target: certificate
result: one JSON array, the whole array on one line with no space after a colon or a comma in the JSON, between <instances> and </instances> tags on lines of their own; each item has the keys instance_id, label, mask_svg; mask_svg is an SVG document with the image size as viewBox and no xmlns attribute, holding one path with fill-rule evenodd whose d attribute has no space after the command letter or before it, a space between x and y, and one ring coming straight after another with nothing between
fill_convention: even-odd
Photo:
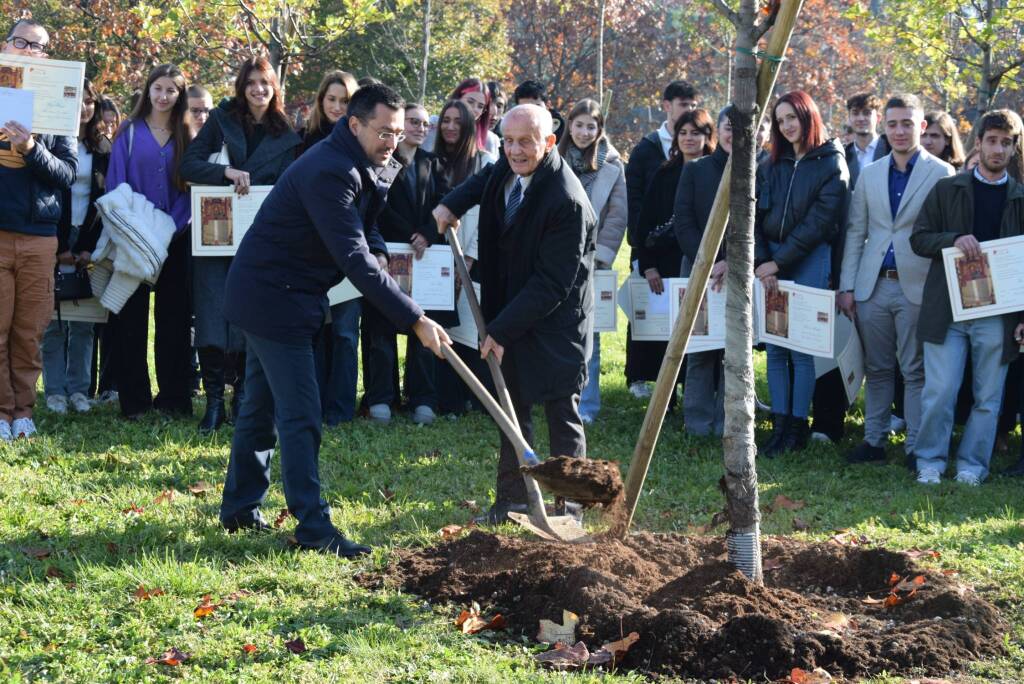
<instances>
[{"instance_id":1,"label":"certificate","mask_svg":"<svg viewBox=\"0 0 1024 684\"><path fill-rule=\"evenodd\" d=\"M848 401L851 406L855 401L865 377L862 344L857 330L852 321L844 315L836 315L834 329L834 348L836 352L834 358L815 357L814 362L816 379L838 368L842 380Z\"/></svg>"},{"instance_id":2,"label":"certificate","mask_svg":"<svg viewBox=\"0 0 1024 684\"><path fill-rule=\"evenodd\" d=\"M764 291L758 280L754 287L761 290L756 298L758 325L761 341L814 356L832 358L834 353L835 291L798 285L790 281L779 281L778 288L773 292Z\"/></svg>"},{"instance_id":3,"label":"certificate","mask_svg":"<svg viewBox=\"0 0 1024 684\"><path fill-rule=\"evenodd\" d=\"M632 339L639 341L667 341L671 331L670 306L670 293L675 279L663 279L663 292L659 295L653 294L646 279L632 276L627 279L619 290L619 305L630 320Z\"/></svg>"},{"instance_id":4,"label":"certificate","mask_svg":"<svg viewBox=\"0 0 1024 684\"><path fill-rule=\"evenodd\" d=\"M250 186L248 195L238 196L233 186L192 186L191 191L192 229L192 251L194 257L225 256L234 256L246 231L250 228L263 202L274 186Z\"/></svg>"},{"instance_id":5,"label":"certificate","mask_svg":"<svg viewBox=\"0 0 1024 684\"><path fill-rule=\"evenodd\" d=\"M401 289L425 310L450 311L455 309L453 254L449 245L436 245L427 248L420 259L415 259L415 251L410 245L401 243L386 243L389 254L389 272Z\"/></svg>"},{"instance_id":6,"label":"certificate","mask_svg":"<svg viewBox=\"0 0 1024 684\"><path fill-rule=\"evenodd\" d=\"M954 321L965 321L1024 310L1024 235L982 242L980 257L968 259L956 246L941 250Z\"/></svg>"},{"instance_id":7,"label":"certificate","mask_svg":"<svg viewBox=\"0 0 1024 684\"><path fill-rule=\"evenodd\" d=\"M594 333L615 332L617 328L617 308L615 300L615 295L617 288L617 272L613 270L595 270L593 279L594 293Z\"/></svg>"},{"instance_id":8,"label":"certificate","mask_svg":"<svg viewBox=\"0 0 1024 684\"><path fill-rule=\"evenodd\" d=\"M457 304L457 308L459 319L459 325L446 329L452 340L473 349L479 349L479 340L478 331L465 288L461 288ZM479 302L480 292L480 283L472 282Z\"/></svg>"},{"instance_id":9,"label":"certificate","mask_svg":"<svg viewBox=\"0 0 1024 684\"><path fill-rule=\"evenodd\" d=\"M339 284L328 291L327 296L329 301L329 305L332 306L354 299L361 297L361 293L351 282L347 277Z\"/></svg>"},{"instance_id":10,"label":"certificate","mask_svg":"<svg viewBox=\"0 0 1024 684\"><path fill-rule=\"evenodd\" d=\"M59 320L56 310L52 316L52 320L57 320L96 323L107 323L109 312L102 306L97 298L90 299L61 301Z\"/></svg>"},{"instance_id":11,"label":"certificate","mask_svg":"<svg viewBox=\"0 0 1024 684\"><path fill-rule=\"evenodd\" d=\"M0 87L0 112L3 112L1 124L7 121L13 121L31 130L33 121L34 95L33 91L4 87Z\"/></svg>"},{"instance_id":12,"label":"certificate","mask_svg":"<svg viewBox=\"0 0 1024 684\"><path fill-rule=\"evenodd\" d=\"M725 291L717 292L708 287L699 309L686 349L686 353L725 349ZM670 295L670 319L673 329L682 309L682 302L688 286L688 278L671 279Z\"/></svg>"},{"instance_id":13,"label":"certificate","mask_svg":"<svg viewBox=\"0 0 1024 684\"><path fill-rule=\"evenodd\" d=\"M31 131L37 134L49 134L78 137L85 71L85 64L81 62L65 61L8 54L1 54L0 59L0 88L18 89L33 92ZM0 107L6 113L7 109Z\"/></svg>"}]
</instances>

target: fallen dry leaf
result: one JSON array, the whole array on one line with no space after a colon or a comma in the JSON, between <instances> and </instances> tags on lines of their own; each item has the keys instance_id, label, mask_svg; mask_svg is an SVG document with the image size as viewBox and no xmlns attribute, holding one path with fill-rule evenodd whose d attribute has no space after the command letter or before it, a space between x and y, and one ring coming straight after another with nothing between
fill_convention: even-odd
<instances>
[{"instance_id":1,"label":"fallen dry leaf","mask_svg":"<svg viewBox=\"0 0 1024 684\"><path fill-rule=\"evenodd\" d=\"M119 552L119 545L113 542L107 542L105 545L107 552L113 555L117 555Z\"/></svg>"},{"instance_id":2,"label":"fallen dry leaf","mask_svg":"<svg viewBox=\"0 0 1024 684\"><path fill-rule=\"evenodd\" d=\"M868 605L875 605L884 603L885 600L871 597L867 597L862 599L861 598L861 603Z\"/></svg>"},{"instance_id":3,"label":"fallen dry leaf","mask_svg":"<svg viewBox=\"0 0 1024 684\"><path fill-rule=\"evenodd\" d=\"M564 670L577 669L585 665L590 658L590 654L585 644L581 641L572 646L564 646L558 645L553 649L536 655L535 660L540 663L556 670Z\"/></svg>"},{"instance_id":4,"label":"fallen dry leaf","mask_svg":"<svg viewBox=\"0 0 1024 684\"><path fill-rule=\"evenodd\" d=\"M807 530L811 527L809 523L798 517L794 516L792 520L792 526L795 531L803 531Z\"/></svg>"},{"instance_id":5,"label":"fallen dry leaf","mask_svg":"<svg viewBox=\"0 0 1024 684\"><path fill-rule=\"evenodd\" d=\"M793 500L783 494L779 494L775 498L769 508L772 511L783 509L792 511L799 510L805 507L805 502L801 500Z\"/></svg>"},{"instance_id":6,"label":"fallen dry leaf","mask_svg":"<svg viewBox=\"0 0 1024 684\"><path fill-rule=\"evenodd\" d=\"M829 541L841 545L849 545L856 546L870 544L871 540L863 534L859 534L847 529L836 530Z\"/></svg>"},{"instance_id":7,"label":"fallen dry leaf","mask_svg":"<svg viewBox=\"0 0 1024 684\"><path fill-rule=\"evenodd\" d=\"M206 594L202 598L201 604L195 608L193 612L196 619L201 619L213 614L213 613L224 604L221 602L213 603L210 594Z\"/></svg>"},{"instance_id":8,"label":"fallen dry leaf","mask_svg":"<svg viewBox=\"0 0 1024 684\"><path fill-rule=\"evenodd\" d=\"M575 643L575 631L579 621L579 617L574 613L567 610L563 610L563 620L561 625L545 618L539 621L540 628L536 638L539 642L552 644L561 643L567 646Z\"/></svg>"},{"instance_id":9,"label":"fallen dry leaf","mask_svg":"<svg viewBox=\"0 0 1024 684\"><path fill-rule=\"evenodd\" d=\"M382 488L378 489L379 494L380 494L385 502L389 502L395 498L395 493L387 487Z\"/></svg>"},{"instance_id":10,"label":"fallen dry leaf","mask_svg":"<svg viewBox=\"0 0 1024 684\"><path fill-rule=\"evenodd\" d=\"M783 564L781 559L776 557L764 559L762 563L762 571L768 571L775 570L781 568Z\"/></svg>"},{"instance_id":11,"label":"fallen dry leaf","mask_svg":"<svg viewBox=\"0 0 1024 684\"><path fill-rule=\"evenodd\" d=\"M159 657L151 657L146 659L145 664L160 664L170 666L177 666L190 658L190 654L183 652L176 648L172 647L166 651Z\"/></svg>"},{"instance_id":12,"label":"fallen dry leaf","mask_svg":"<svg viewBox=\"0 0 1024 684\"><path fill-rule=\"evenodd\" d=\"M827 630L832 632L841 633L850 627L850 618L843 613L835 612L826 615L822 622L823 627Z\"/></svg>"},{"instance_id":13,"label":"fallen dry leaf","mask_svg":"<svg viewBox=\"0 0 1024 684\"><path fill-rule=\"evenodd\" d=\"M956 569L947 568L942 570L942 574L946 576L954 576L960 573Z\"/></svg>"},{"instance_id":14,"label":"fallen dry leaf","mask_svg":"<svg viewBox=\"0 0 1024 684\"><path fill-rule=\"evenodd\" d=\"M912 559L916 559L924 557L935 559L941 558L941 553L934 550L926 550L911 549L903 552Z\"/></svg>"},{"instance_id":15,"label":"fallen dry leaf","mask_svg":"<svg viewBox=\"0 0 1024 684\"><path fill-rule=\"evenodd\" d=\"M257 652L258 648L254 644L248 643L242 646L242 649L246 654L251 655Z\"/></svg>"},{"instance_id":16,"label":"fallen dry leaf","mask_svg":"<svg viewBox=\"0 0 1024 684\"><path fill-rule=\"evenodd\" d=\"M26 555L34 559L39 560L46 559L51 555L52 551L48 548L36 547L24 547L22 550Z\"/></svg>"},{"instance_id":17,"label":"fallen dry leaf","mask_svg":"<svg viewBox=\"0 0 1024 684\"><path fill-rule=\"evenodd\" d=\"M144 508L138 506L133 503L129 508L122 509L122 513L129 516L139 516L143 514Z\"/></svg>"},{"instance_id":18,"label":"fallen dry leaf","mask_svg":"<svg viewBox=\"0 0 1024 684\"><path fill-rule=\"evenodd\" d=\"M187 487L188 491L195 496L200 497L211 491L214 491L215 487L210 483L201 480Z\"/></svg>"},{"instance_id":19,"label":"fallen dry leaf","mask_svg":"<svg viewBox=\"0 0 1024 684\"><path fill-rule=\"evenodd\" d=\"M438 531L443 540L448 540L455 539L465 532L466 528L463 525L451 524L445 526Z\"/></svg>"},{"instance_id":20,"label":"fallen dry leaf","mask_svg":"<svg viewBox=\"0 0 1024 684\"><path fill-rule=\"evenodd\" d=\"M172 488L163 490L153 501L153 503L158 505L166 503L170 503L180 496L180 492Z\"/></svg>"},{"instance_id":21,"label":"fallen dry leaf","mask_svg":"<svg viewBox=\"0 0 1024 684\"><path fill-rule=\"evenodd\" d=\"M284 646L291 652L297 654L305 653L308 650L302 638L300 637L293 640L284 642Z\"/></svg>"},{"instance_id":22,"label":"fallen dry leaf","mask_svg":"<svg viewBox=\"0 0 1024 684\"><path fill-rule=\"evenodd\" d=\"M50 578L60 579L65 577L65 573L57 567L53 566L49 566L46 571L45 575Z\"/></svg>"},{"instance_id":23,"label":"fallen dry leaf","mask_svg":"<svg viewBox=\"0 0 1024 684\"><path fill-rule=\"evenodd\" d=\"M148 600L154 597L162 595L165 593L162 589L156 588L149 590L145 589L144 585L139 585L138 589L132 594L137 600Z\"/></svg>"},{"instance_id":24,"label":"fallen dry leaf","mask_svg":"<svg viewBox=\"0 0 1024 684\"><path fill-rule=\"evenodd\" d=\"M919 575L911 579L905 579L898 582L894 588L897 591L915 591L928 583L924 575Z\"/></svg>"},{"instance_id":25,"label":"fallen dry leaf","mask_svg":"<svg viewBox=\"0 0 1024 684\"><path fill-rule=\"evenodd\" d=\"M598 652L604 651L610 653L614 661L621 660L626 654L633 644L637 642L641 636L636 632L632 632L620 640L604 644Z\"/></svg>"},{"instance_id":26,"label":"fallen dry leaf","mask_svg":"<svg viewBox=\"0 0 1024 684\"><path fill-rule=\"evenodd\" d=\"M77 498L70 501L73 505L80 506L86 503L85 499Z\"/></svg>"},{"instance_id":27,"label":"fallen dry leaf","mask_svg":"<svg viewBox=\"0 0 1024 684\"><path fill-rule=\"evenodd\" d=\"M240 589L242 590L237 590L228 595L225 600L227 601L236 602L242 598L250 596L252 593L251 591L244 589Z\"/></svg>"},{"instance_id":28,"label":"fallen dry leaf","mask_svg":"<svg viewBox=\"0 0 1024 684\"><path fill-rule=\"evenodd\" d=\"M282 508L279 512L273 524L273 528L280 528L288 518L291 514L288 508Z\"/></svg>"},{"instance_id":29,"label":"fallen dry leaf","mask_svg":"<svg viewBox=\"0 0 1024 684\"><path fill-rule=\"evenodd\" d=\"M459 507L467 509L473 513L480 513L482 509L475 500L464 500L459 503Z\"/></svg>"},{"instance_id":30,"label":"fallen dry leaf","mask_svg":"<svg viewBox=\"0 0 1024 684\"><path fill-rule=\"evenodd\" d=\"M834 680L828 672L821 668L816 668L812 671L808 672L799 668L794 668L791 672L790 679L793 684L825 684Z\"/></svg>"}]
</instances>

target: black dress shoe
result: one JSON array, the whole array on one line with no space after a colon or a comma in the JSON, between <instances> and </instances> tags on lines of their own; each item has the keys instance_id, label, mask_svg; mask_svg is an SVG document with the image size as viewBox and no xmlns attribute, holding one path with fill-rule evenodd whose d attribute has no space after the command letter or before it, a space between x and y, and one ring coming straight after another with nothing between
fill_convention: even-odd
<instances>
[{"instance_id":1,"label":"black dress shoe","mask_svg":"<svg viewBox=\"0 0 1024 684\"><path fill-rule=\"evenodd\" d=\"M477 524L484 525L498 525L508 522L512 522L507 513L511 512L527 514L530 511L528 505L524 503L503 502L495 502L490 508L487 513L474 519Z\"/></svg>"},{"instance_id":2,"label":"black dress shoe","mask_svg":"<svg viewBox=\"0 0 1024 684\"><path fill-rule=\"evenodd\" d=\"M886 453L884 447L875 447L866 442L863 442L846 455L846 459L849 464L857 464L873 462L885 462L886 458Z\"/></svg>"},{"instance_id":3,"label":"black dress shoe","mask_svg":"<svg viewBox=\"0 0 1024 684\"><path fill-rule=\"evenodd\" d=\"M236 517L226 520L222 520L222 525L227 532L231 534L241 531L267 532L273 529L271 525L258 513L255 519L250 517L242 518Z\"/></svg>"},{"instance_id":4,"label":"black dress shoe","mask_svg":"<svg viewBox=\"0 0 1024 684\"><path fill-rule=\"evenodd\" d=\"M758 454L769 458L773 458L783 451L783 445L788 424L791 419L787 414L772 414L772 431L768 439L765 443L758 447Z\"/></svg>"},{"instance_id":5,"label":"black dress shoe","mask_svg":"<svg viewBox=\"0 0 1024 684\"><path fill-rule=\"evenodd\" d=\"M1017 463L1002 472L1002 476L1019 477L1024 476L1024 456L1021 456Z\"/></svg>"},{"instance_id":6,"label":"black dress shoe","mask_svg":"<svg viewBox=\"0 0 1024 684\"><path fill-rule=\"evenodd\" d=\"M305 550L317 551L323 553L334 555L344 558L354 558L371 553L372 549L368 546L360 544L348 539L339 533L318 542L310 544L298 543L299 548Z\"/></svg>"}]
</instances>

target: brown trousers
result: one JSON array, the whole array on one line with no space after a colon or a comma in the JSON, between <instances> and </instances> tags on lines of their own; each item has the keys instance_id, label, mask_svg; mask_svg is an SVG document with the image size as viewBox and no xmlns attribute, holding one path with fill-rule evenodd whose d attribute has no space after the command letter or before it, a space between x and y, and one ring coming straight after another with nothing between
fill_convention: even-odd
<instances>
[{"instance_id":1,"label":"brown trousers","mask_svg":"<svg viewBox=\"0 0 1024 684\"><path fill-rule=\"evenodd\" d=\"M57 238L0 231L0 420L10 421L14 419L31 416L36 397L36 385L42 369L40 349L41 339L54 311L54 273L56 258Z\"/></svg>"}]
</instances>

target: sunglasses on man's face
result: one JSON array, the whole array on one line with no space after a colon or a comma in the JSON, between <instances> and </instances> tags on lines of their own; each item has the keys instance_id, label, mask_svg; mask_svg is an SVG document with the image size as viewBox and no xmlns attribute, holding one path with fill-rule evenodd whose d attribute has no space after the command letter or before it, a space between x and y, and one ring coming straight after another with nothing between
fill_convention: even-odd
<instances>
[{"instance_id":1,"label":"sunglasses on man's face","mask_svg":"<svg viewBox=\"0 0 1024 684\"><path fill-rule=\"evenodd\" d=\"M23 50L27 49L36 53L42 53L46 50L47 43L32 42L20 37L9 37L8 41L12 43L16 49Z\"/></svg>"}]
</instances>

